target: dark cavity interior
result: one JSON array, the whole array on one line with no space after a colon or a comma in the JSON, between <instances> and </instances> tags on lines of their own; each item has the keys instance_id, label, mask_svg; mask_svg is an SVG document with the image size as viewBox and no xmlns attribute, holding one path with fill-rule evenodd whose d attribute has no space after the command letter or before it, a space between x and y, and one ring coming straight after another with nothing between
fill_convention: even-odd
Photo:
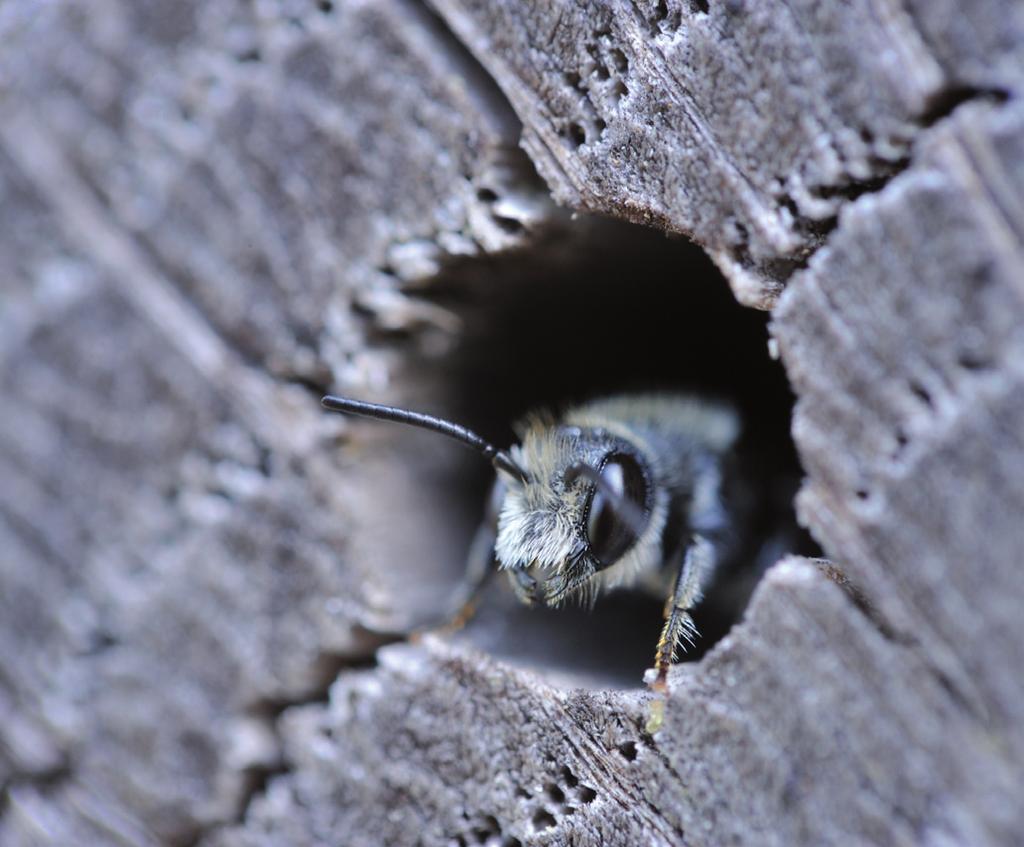
<instances>
[{"instance_id":1,"label":"dark cavity interior","mask_svg":"<svg viewBox=\"0 0 1024 847\"><path fill-rule=\"evenodd\" d=\"M421 356L412 367L411 402L470 426L501 447L514 442L513 423L534 408L560 410L580 401L613 393L652 390L685 391L731 399L743 415L745 432L737 456L752 483L745 492L758 503L744 529L749 542L694 614L701 640L679 658L696 660L737 622L761 573L786 552L814 552L808 538L796 528L792 504L801 474L789 432L793 398L782 368L768 353L767 314L738 306L720 273L698 247L636 226L583 218L530 256L476 260L451 269L443 282L417 294L455 311L465 323L458 343L443 357ZM501 574L486 594L475 620L458 636L504 660L544 672L553 680L604 687L640 686L644 670L652 665L665 599L627 590L599 598L594 608L528 609L517 603ZM485 461L460 461L442 489L424 482L425 497L452 497L452 514L472 516L470 521L452 520L456 550L469 548L469 524L480 517L493 473ZM424 448L432 436L415 436Z\"/></svg>"}]
</instances>

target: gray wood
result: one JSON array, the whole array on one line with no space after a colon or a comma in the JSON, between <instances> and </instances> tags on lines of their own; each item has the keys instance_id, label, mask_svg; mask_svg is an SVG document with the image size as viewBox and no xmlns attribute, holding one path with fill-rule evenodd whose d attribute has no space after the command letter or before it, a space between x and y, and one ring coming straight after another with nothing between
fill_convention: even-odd
<instances>
[{"instance_id":1,"label":"gray wood","mask_svg":"<svg viewBox=\"0 0 1024 847\"><path fill-rule=\"evenodd\" d=\"M388 0L310 4L13 2L0 9L0 391L0 844L102 844L1016 844L1024 827L1018 805L1024 758L1019 553L1024 545L1024 108L1024 9L1014 2L808 3L490 3ZM814 561L790 556L767 573L740 624L701 661L676 667L665 728L653 738L642 733L646 695L513 664L467 637L406 642L402 634L424 609L436 608L455 572L466 518L452 490L467 457L320 413L317 392L327 386L428 407L449 390L435 364L463 330L457 315L419 294L456 272L481 287L566 261L587 237L551 200L686 234L707 249L743 303L773 309L773 337L798 396L793 432L806 474L798 510L852 591Z\"/></svg>"},{"instance_id":2,"label":"gray wood","mask_svg":"<svg viewBox=\"0 0 1024 847\"><path fill-rule=\"evenodd\" d=\"M904 167L916 133L964 99L1013 86L1021 79L1021 10L1013 3L974 3L962 19L952 4L832 4L826 9L813 2L715 2L628 0L555 5L434 0L454 29L500 83L524 124L523 144L561 201L686 233L708 248L744 303L766 307L834 227L837 211L853 196L877 188L877 182Z\"/></svg>"}]
</instances>

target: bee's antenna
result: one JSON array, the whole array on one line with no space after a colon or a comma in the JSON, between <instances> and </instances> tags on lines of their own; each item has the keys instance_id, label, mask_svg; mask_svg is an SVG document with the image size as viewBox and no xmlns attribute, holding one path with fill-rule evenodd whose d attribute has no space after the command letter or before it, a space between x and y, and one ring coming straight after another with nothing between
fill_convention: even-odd
<instances>
[{"instance_id":1,"label":"bee's antenna","mask_svg":"<svg viewBox=\"0 0 1024 847\"><path fill-rule=\"evenodd\" d=\"M631 501L621 495L603 478L598 470L589 464L577 462L568 468L567 474L574 478L578 476L585 476L604 495L610 506L629 528L633 532L635 539L639 539L648 525L648 517L641 508Z\"/></svg>"},{"instance_id":2,"label":"bee's antenna","mask_svg":"<svg viewBox=\"0 0 1024 847\"><path fill-rule=\"evenodd\" d=\"M467 428L449 421L430 415L403 409L335 396L328 395L322 398L321 403L328 410L405 424L439 433L462 443L480 452L491 461L496 468L503 470L524 483L528 481L528 473L516 463L507 452L497 448Z\"/></svg>"}]
</instances>

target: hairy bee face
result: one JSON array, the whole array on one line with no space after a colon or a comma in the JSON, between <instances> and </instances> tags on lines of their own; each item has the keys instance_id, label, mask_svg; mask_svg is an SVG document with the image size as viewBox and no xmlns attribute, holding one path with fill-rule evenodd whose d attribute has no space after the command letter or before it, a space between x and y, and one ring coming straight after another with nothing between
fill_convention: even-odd
<instances>
[{"instance_id":1,"label":"hairy bee face","mask_svg":"<svg viewBox=\"0 0 1024 847\"><path fill-rule=\"evenodd\" d=\"M502 568L509 571L515 591L524 602L557 605L572 595L592 599L602 585L623 581L622 569L631 573L649 558L650 537L664 520L664 509L658 509L659 493L653 470L643 456L642 445L606 429L574 426L554 426L537 420L526 426L521 445L512 449L513 458L528 472L528 480L507 489L499 516L495 551ZM641 521L628 521L617 510L623 500L631 504Z\"/></svg>"}]
</instances>

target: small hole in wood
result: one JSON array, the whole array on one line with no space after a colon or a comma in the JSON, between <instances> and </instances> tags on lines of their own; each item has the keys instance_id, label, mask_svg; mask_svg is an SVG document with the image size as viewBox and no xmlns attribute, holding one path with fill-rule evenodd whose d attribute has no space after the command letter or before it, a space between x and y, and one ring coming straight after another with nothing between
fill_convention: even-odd
<instances>
[{"instance_id":1,"label":"small hole in wood","mask_svg":"<svg viewBox=\"0 0 1024 847\"><path fill-rule=\"evenodd\" d=\"M910 440L906 432L902 426L897 426L893 434L895 445L892 450L891 454L892 460L898 460L908 445Z\"/></svg>"},{"instance_id":2,"label":"small hole in wood","mask_svg":"<svg viewBox=\"0 0 1024 847\"><path fill-rule=\"evenodd\" d=\"M499 822L494 816L487 815L482 822L482 826L475 831L482 842L491 837L500 835L501 829Z\"/></svg>"},{"instance_id":3,"label":"small hole in wood","mask_svg":"<svg viewBox=\"0 0 1024 847\"><path fill-rule=\"evenodd\" d=\"M933 399L931 393L920 383L916 381L909 382L909 388L912 394L924 405L930 409L933 408Z\"/></svg>"},{"instance_id":4,"label":"small hole in wood","mask_svg":"<svg viewBox=\"0 0 1024 847\"><path fill-rule=\"evenodd\" d=\"M533 816L531 821L535 831L540 831L553 828L557 825L557 820L552 814L545 809L539 809Z\"/></svg>"},{"instance_id":5,"label":"small hole in wood","mask_svg":"<svg viewBox=\"0 0 1024 847\"><path fill-rule=\"evenodd\" d=\"M957 363L960 368L967 371L977 371L989 369L993 367L992 359L978 351L970 350L972 351L961 351L957 357Z\"/></svg>"},{"instance_id":6,"label":"small hole in wood","mask_svg":"<svg viewBox=\"0 0 1024 847\"><path fill-rule=\"evenodd\" d=\"M626 760L631 762L636 760L638 753L637 744L631 740L622 743L618 747L618 751Z\"/></svg>"},{"instance_id":7,"label":"small hole in wood","mask_svg":"<svg viewBox=\"0 0 1024 847\"><path fill-rule=\"evenodd\" d=\"M492 219L502 230L511 235L517 235L523 232L525 228L522 222L516 219L498 215L492 215Z\"/></svg>"}]
</instances>

